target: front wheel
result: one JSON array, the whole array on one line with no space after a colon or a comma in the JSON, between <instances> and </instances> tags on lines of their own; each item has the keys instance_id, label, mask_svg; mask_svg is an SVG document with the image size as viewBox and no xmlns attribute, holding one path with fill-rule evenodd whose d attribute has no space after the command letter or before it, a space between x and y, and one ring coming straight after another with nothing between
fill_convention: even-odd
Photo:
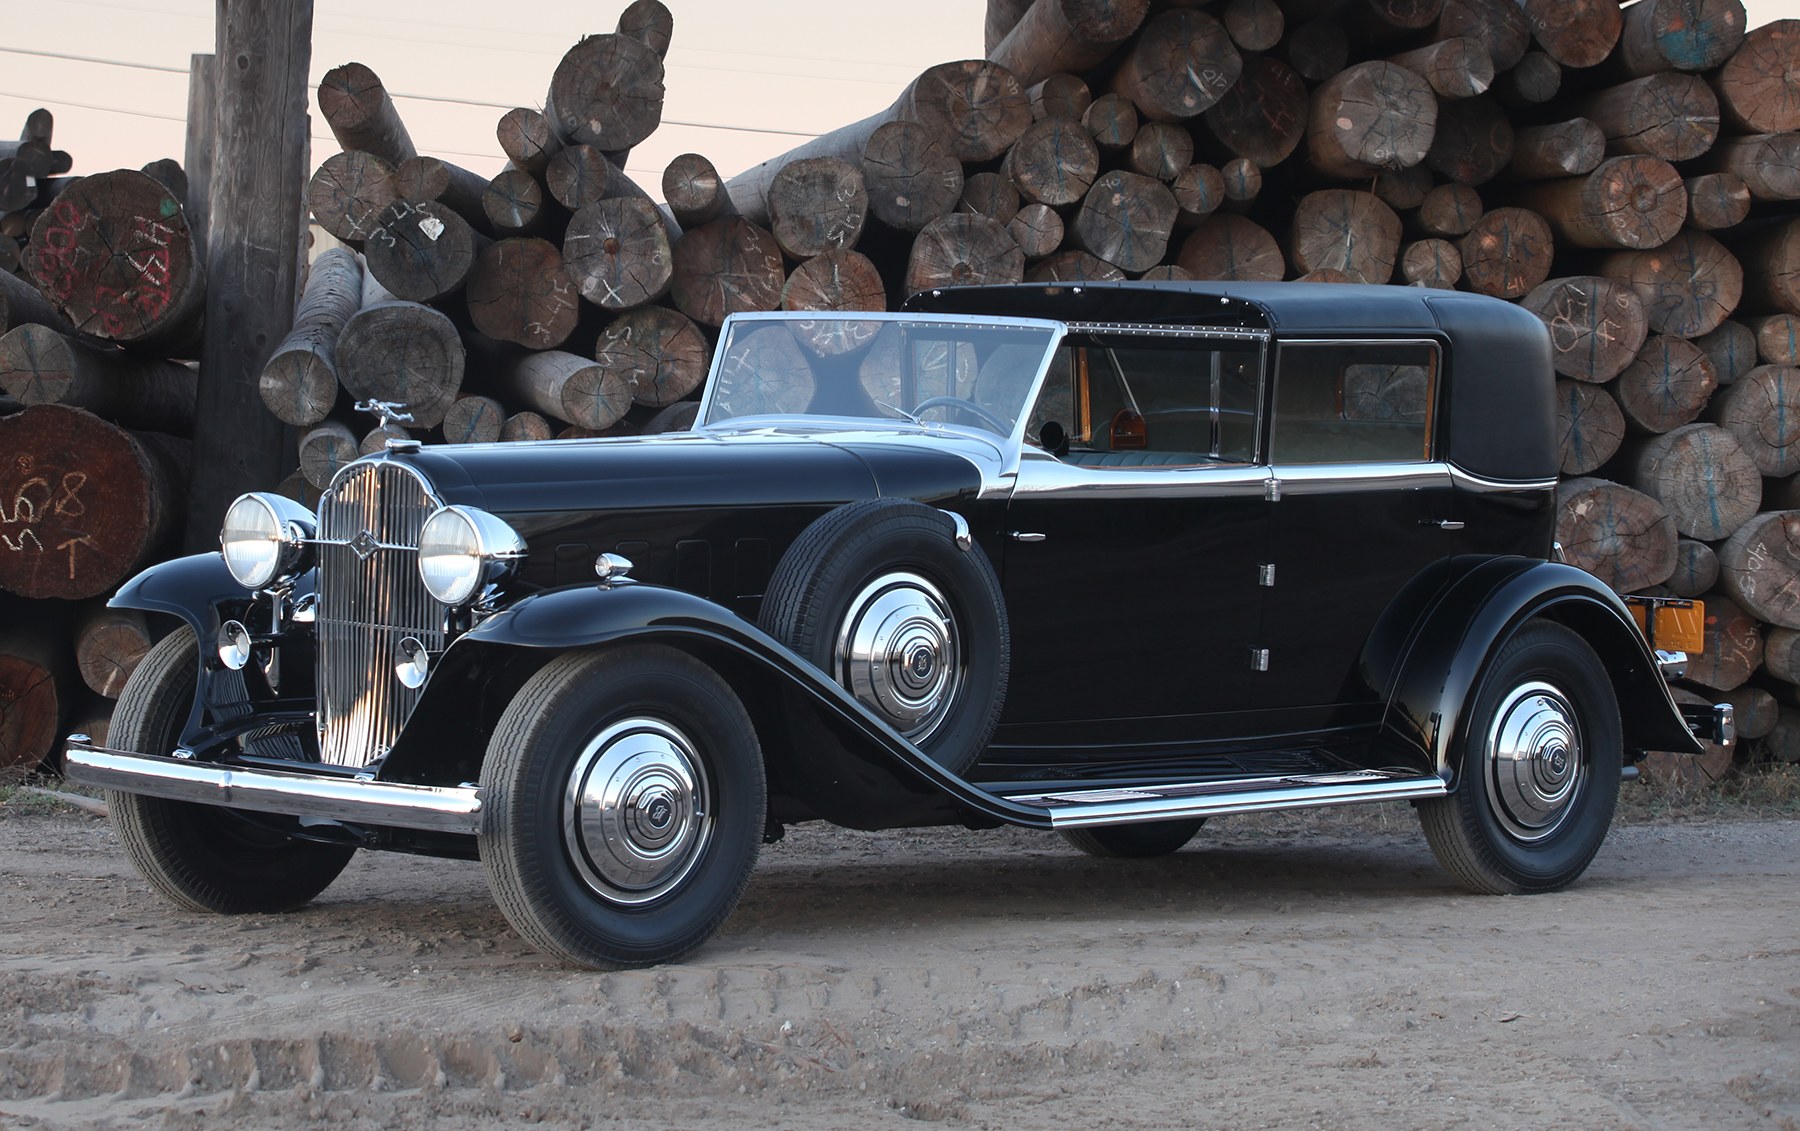
<instances>
[{"instance_id":1,"label":"front wheel","mask_svg":"<svg viewBox=\"0 0 1800 1131\"><path fill-rule=\"evenodd\" d=\"M1569 885L1585 871L1608 832L1617 798L1622 766L1621 726L1615 693L1601 660L1581 637L1563 625L1535 620L1525 625L1502 647L1477 687L1464 735L1460 779L1453 795L1419 803L1418 810L1425 835L1440 863L1474 892L1516 894L1552 891Z\"/></svg>"},{"instance_id":2,"label":"front wheel","mask_svg":"<svg viewBox=\"0 0 1800 1131\"><path fill-rule=\"evenodd\" d=\"M675 960L705 942L732 912L753 870L766 820L766 790L762 760L751 721L730 687L706 665L677 649L647 644L560 656L530 679L505 711L490 742L482 773L483 815L478 847L497 904L519 934L540 950L572 964L600 968L640 966Z\"/></svg>"},{"instance_id":3,"label":"front wheel","mask_svg":"<svg viewBox=\"0 0 1800 1131\"><path fill-rule=\"evenodd\" d=\"M175 903L196 911L227 913L276 912L293 909L312 900L340 874L355 852L351 847L292 839L258 818L219 807L108 790L106 796L111 821L130 859L155 889ZM109 733L110 744L123 750L160 755L172 754L194 699L199 657L194 631L185 627L162 640L147 653L120 695Z\"/></svg>"}]
</instances>

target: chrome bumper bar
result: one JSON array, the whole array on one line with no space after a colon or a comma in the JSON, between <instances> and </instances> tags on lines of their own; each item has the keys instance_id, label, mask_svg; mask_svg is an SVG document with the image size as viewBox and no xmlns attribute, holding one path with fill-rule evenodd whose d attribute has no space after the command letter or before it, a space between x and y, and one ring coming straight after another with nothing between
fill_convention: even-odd
<instances>
[{"instance_id":1,"label":"chrome bumper bar","mask_svg":"<svg viewBox=\"0 0 1800 1131\"><path fill-rule=\"evenodd\" d=\"M475 834L480 827L481 799L478 786L443 787L373 781L269 769L236 767L109 749L81 742L72 736L64 754L67 780L84 785L176 800L302 817L333 819L351 823L466 834Z\"/></svg>"}]
</instances>

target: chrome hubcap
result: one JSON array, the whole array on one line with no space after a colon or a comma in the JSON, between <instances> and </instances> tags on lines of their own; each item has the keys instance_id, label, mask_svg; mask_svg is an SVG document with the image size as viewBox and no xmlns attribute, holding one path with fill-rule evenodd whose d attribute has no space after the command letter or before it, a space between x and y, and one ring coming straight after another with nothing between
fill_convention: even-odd
<instances>
[{"instance_id":1,"label":"chrome hubcap","mask_svg":"<svg viewBox=\"0 0 1800 1131\"><path fill-rule=\"evenodd\" d=\"M1573 707L1558 689L1546 683L1532 682L1514 689L1503 703L1488 737L1487 791L1495 813L1508 834L1521 841L1536 841L1553 833L1567 817L1584 781L1585 769L1580 732Z\"/></svg>"},{"instance_id":2,"label":"chrome hubcap","mask_svg":"<svg viewBox=\"0 0 1800 1131\"><path fill-rule=\"evenodd\" d=\"M834 654L839 683L911 741L923 741L940 725L954 701L963 675L956 626L942 592L930 581L913 573L892 573L873 579L850 603Z\"/></svg>"},{"instance_id":3,"label":"chrome hubcap","mask_svg":"<svg viewBox=\"0 0 1800 1131\"><path fill-rule=\"evenodd\" d=\"M585 883L599 895L619 904L640 904L654 900L679 884L694 867L711 836L710 787L702 761L686 736L665 721L633 717L608 726L586 745L573 767L564 798L563 831L566 850Z\"/></svg>"}]
</instances>

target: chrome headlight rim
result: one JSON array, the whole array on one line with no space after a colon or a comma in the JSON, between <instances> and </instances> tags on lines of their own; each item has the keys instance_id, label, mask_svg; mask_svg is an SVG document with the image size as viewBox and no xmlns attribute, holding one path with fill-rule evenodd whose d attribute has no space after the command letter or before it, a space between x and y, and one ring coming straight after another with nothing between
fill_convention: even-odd
<instances>
[{"instance_id":1,"label":"chrome headlight rim","mask_svg":"<svg viewBox=\"0 0 1800 1131\"><path fill-rule=\"evenodd\" d=\"M243 588L258 592L290 582L310 568L315 530L313 513L291 499L268 492L251 492L238 496L227 509L219 534L220 551L229 572ZM234 531L248 531L254 536L231 538ZM255 554L259 542L270 553ZM246 561L246 550L254 556Z\"/></svg>"},{"instance_id":2,"label":"chrome headlight rim","mask_svg":"<svg viewBox=\"0 0 1800 1131\"><path fill-rule=\"evenodd\" d=\"M420 528L418 565L421 581L434 599L447 606L462 606L474 600L488 587L513 571L526 554L524 539L503 520L478 508L457 504L436 509ZM462 568L453 575L444 571L455 566L455 559L463 559Z\"/></svg>"}]
</instances>

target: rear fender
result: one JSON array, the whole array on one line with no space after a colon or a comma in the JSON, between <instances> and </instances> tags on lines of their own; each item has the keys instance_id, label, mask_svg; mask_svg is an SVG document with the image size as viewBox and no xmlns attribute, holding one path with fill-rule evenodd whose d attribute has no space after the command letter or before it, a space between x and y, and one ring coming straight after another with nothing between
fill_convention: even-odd
<instances>
[{"instance_id":1,"label":"rear fender","mask_svg":"<svg viewBox=\"0 0 1800 1131\"><path fill-rule=\"evenodd\" d=\"M1493 558L1470 567L1436 592L1423 624L1391 671L1392 685L1384 689L1388 703L1382 726L1382 741L1396 761L1427 764L1454 787L1458 778L1468 712L1490 658L1526 621L1539 617L1562 624L1581 634L1600 657L1615 688L1627 753L1656 749L1700 754L1701 749L1682 717L1648 647L1619 596L1587 572L1566 565L1523 558Z\"/></svg>"},{"instance_id":2,"label":"rear fender","mask_svg":"<svg viewBox=\"0 0 1800 1131\"><path fill-rule=\"evenodd\" d=\"M774 790L796 797L821 818L852 827L875 828L910 823L908 815L943 808L945 800L1005 821L1048 828L1044 811L1007 802L981 791L926 756L811 664L745 620L702 597L646 583L628 582L606 588L590 585L542 592L519 601L456 640L438 660L425 692L383 768L384 780L440 780L450 767L465 780L476 780L487 739L503 709L531 675L563 651L651 641L682 649L710 665L731 683L755 722ZM837 749L804 748L789 740L788 711L813 713L839 740ZM446 745L456 751L454 768L445 765Z\"/></svg>"}]
</instances>

